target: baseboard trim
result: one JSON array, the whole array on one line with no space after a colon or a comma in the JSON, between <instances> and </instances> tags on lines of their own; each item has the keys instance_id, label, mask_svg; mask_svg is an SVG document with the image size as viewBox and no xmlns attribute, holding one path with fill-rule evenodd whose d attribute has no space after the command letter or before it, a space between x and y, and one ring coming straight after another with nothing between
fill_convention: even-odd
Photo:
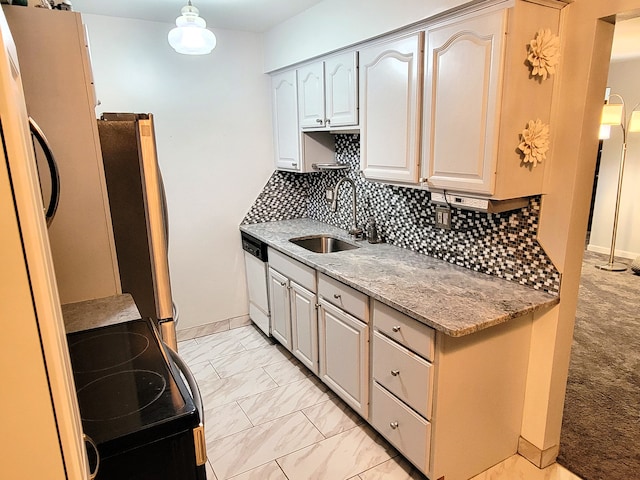
<instances>
[{"instance_id":1,"label":"baseboard trim","mask_svg":"<svg viewBox=\"0 0 640 480\"><path fill-rule=\"evenodd\" d=\"M182 329L178 329L177 334L177 341L183 341L232 329L237 328L251 324L251 320L248 314L219 321L218 321L203 325Z\"/></svg>"},{"instance_id":2,"label":"baseboard trim","mask_svg":"<svg viewBox=\"0 0 640 480\"><path fill-rule=\"evenodd\" d=\"M537 467L543 469L555 462L559 452L559 445L555 445L544 450L540 449L533 444L522 437L519 437L518 446L518 454L525 458Z\"/></svg>"},{"instance_id":3,"label":"baseboard trim","mask_svg":"<svg viewBox=\"0 0 640 480\"><path fill-rule=\"evenodd\" d=\"M614 253L616 257L628 259L632 260L636 258L640 253L623 250L616 249ZM610 246L604 247L592 244L588 244L586 249L591 252L609 255L610 253Z\"/></svg>"}]
</instances>

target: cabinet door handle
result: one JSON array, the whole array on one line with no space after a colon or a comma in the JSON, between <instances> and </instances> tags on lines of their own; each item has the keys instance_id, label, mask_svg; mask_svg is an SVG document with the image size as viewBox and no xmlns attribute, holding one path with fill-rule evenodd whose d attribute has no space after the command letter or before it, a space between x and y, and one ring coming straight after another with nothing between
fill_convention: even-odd
<instances>
[{"instance_id":1,"label":"cabinet door handle","mask_svg":"<svg viewBox=\"0 0 640 480\"><path fill-rule=\"evenodd\" d=\"M281 286L285 287L286 285L287 287L287 283L286 281L284 282L279 282Z\"/></svg>"},{"instance_id":2,"label":"cabinet door handle","mask_svg":"<svg viewBox=\"0 0 640 480\"><path fill-rule=\"evenodd\" d=\"M393 326L392 329L392 331L396 333L399 332L401 327L399 326Z\"/></svg>"},{"instance_id":3,"label":"cabinet door handle","mask_svg":"<svg viewBox=\"0 0 640 480\"><path fill-rule=\"evenodd\" d=\"M332 296L336 299L340 299L341 298L341 294L335 294Z\"/></svg>"},{"instance_id":4,"label":"cabinet door handle","mask_svg":"<svg viewBox=\"0 0 640 480\"><path fill-rule=\"evenodd\" d=\"M399 427L399 423L397 421L394 421L390 422L390 427L395 430L396 429Z\"/></svg>"},{"instance_id":5,"label":"cabinet door handle","mask_svg":"<svg viewBox=\"0 0 640 480\"><path fill-rule=\"evenodd\" d=\"M299 163L293 162L292 161L292 166L293 168L297 168L298 164Z\"/></svg>"},{"instance_id":6,"label":"cabinet door handle","mask_svg":"<svg viewBox=\"0 0 640 480\"><path fill-rule=\"evenodd\" d=\"M323 124L324 123L322 119L318 118L316 119L316 123L321 124Z\"/></svg>"},{"instance_id":7,"label":"cabinet door handle","mask_svg":"<svg viewBox=\"0 0 640 480\"><path fill-rule=\"evenodd\" d=\"M400 372L399 370L391 370L391 372L390 372L392 376L397 376L401 373Z\"/></svg>"},{"instance_id":8,"label":"cabinet door handle","mask_svg":"<svg viewBox=\"0 0 640 480\"><path fill-rule=\"evenodd\" d=\"M326 125L330 125L330 119L326 119Z\"/></svg>"}]
</instances>

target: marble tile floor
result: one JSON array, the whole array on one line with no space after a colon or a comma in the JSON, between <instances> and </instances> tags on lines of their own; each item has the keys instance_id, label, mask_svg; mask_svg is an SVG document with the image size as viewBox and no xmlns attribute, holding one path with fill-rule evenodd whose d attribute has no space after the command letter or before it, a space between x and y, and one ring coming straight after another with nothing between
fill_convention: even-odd
<instances>
[{"instance_id":1,"label":"marble tile floor","mask_svg":"<svg viewBox=\"0 0 640 480\"><path fill-rule=\"evenodd\" d=\"M250 325L219 332L179 342L179 351L192 370L199 384L205 409L205 423L208 459L206 476L211 480L426 480L405 459L287 351ZM556 463L543 470L538 469L522 457L515 455L471 480L581 480Z\"/></svg>"}]
</instances>

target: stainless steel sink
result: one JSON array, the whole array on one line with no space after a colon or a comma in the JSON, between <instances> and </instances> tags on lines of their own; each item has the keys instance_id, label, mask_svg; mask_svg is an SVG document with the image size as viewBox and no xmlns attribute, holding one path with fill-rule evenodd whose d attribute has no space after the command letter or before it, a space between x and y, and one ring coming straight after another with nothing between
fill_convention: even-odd
<instances>
[{"instance_id":1,"label":"stainless steel sink","mask_svg":"<svg viewBox=\"0 0 640 480\"><path fill-rule=\"evenodd\" d=\"M310 251L317 253L331 253L360 248L358 246L328 235L317 235L313 236L309 236L289 239L289 241Z\"/></svg>"}]
</instances>

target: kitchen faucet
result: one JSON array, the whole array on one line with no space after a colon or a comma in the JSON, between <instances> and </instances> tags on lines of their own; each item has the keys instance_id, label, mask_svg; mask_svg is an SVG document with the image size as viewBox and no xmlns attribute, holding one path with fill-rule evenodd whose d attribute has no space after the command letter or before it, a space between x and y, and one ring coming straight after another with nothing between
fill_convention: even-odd
<instances>
[{"instance_id":1,"label":"kitchen faucet","mask_svg":"<svg viewBox=\"0 0 640 480\"><path fill-rule=\"evenodd\" d=\"M338 191L340 187L344 182L348 182L351 184L353 192L353 204L352 208L353 222L351 227L348 233L356 238L363 238L363 229L358 227L357 222L357 208L356 189L355 182L351 179L347 177L342 177L335 186L333 190L333 197L330 208L332 212L336 212L337 208Z\"/></svg>"}]
</instances>

